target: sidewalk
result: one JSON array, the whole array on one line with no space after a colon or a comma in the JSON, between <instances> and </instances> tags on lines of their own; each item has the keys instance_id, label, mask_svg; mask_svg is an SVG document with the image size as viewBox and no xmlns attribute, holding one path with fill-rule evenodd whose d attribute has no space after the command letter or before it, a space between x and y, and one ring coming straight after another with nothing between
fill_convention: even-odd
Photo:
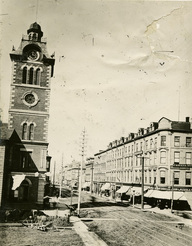
<instances>
[{"instance_id":1,"label":"sidewalk","mask_svg":"<svg viewBox=\"0 0 192 246\"><path fill-rule=\"evenodd\" d=\"M93 232L89 231L87 226L82 222L80 218L73 216L70 217L70 222L72 222L74 226L75 231L77 232L83 241L85 245L86 246L106 246L108 245Z\"/></svg>"}]
</instances>

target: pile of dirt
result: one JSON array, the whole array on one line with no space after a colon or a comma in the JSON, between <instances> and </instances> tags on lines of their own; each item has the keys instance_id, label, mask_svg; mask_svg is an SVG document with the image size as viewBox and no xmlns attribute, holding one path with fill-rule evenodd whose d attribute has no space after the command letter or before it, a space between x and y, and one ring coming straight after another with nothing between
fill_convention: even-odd
<instances>
[{"instance_id":1,"label":"pile of dirt","mask_svg":"<svg viewBox=\"0 0 192 246\"><path fill-rule=\"evenodd\" d=\"M4 223L5 222L20 222L22 220L26 219L30 217L31 214L32 216L32 211L30 210L24 210L15 209L11 210L0 210L0 222Z\"/></svg>"}]
</instances>

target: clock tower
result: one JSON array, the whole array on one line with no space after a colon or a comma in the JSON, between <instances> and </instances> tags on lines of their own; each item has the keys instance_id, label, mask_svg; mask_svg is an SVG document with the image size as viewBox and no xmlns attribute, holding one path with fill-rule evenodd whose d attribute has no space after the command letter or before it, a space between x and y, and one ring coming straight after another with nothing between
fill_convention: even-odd
<instances>
[{"instance_id":1,"label":"clock tower","mask_svg":"<svg viewBox=\"0 0 192 246\"><path fill-rule=\"evenodd\" d=\"M11 168L12 186L20 178L19 186L15 189L12 188L11 194L15 200L32 202L37 203L43 203L44 191L46 180L46 172L49 171L47 166L48 132L49 107L50 101L50 80L53 75L53 72L55 59L47 53L47 42L43 35L40 25L35 22L31 25L27 31L27 35L23 35L19 48L16 50L14 46L10 56L12 63L12 70L11 93L9 113L9 129L14 131L17 136L17 141L10 152Z\"/></svg>"}]
</instances>

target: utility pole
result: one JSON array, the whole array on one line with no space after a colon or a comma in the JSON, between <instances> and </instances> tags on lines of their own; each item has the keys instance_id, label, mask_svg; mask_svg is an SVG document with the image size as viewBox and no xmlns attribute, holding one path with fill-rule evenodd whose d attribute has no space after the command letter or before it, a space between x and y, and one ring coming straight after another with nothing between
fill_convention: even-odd
<instances>
[{"instance_id":1,"label":"utility pole","mask_svg":"<svg viewBox=\"0 0 192 246\"><path fill-rule=\"evenodd\" d=\"M172 183L172 193L171 206L171 214L173 212L173 208L174 194L174 172L173 170Z\"/></svg>"},{"instance_id":2,"label":"utility pole","mask_svg":"<svg viewBox=\"0 0 192 246\"><path fill-rule=\"evenodd\" d=\"M62 158L61 169L60 182L60 186L59 197L61 197L62 189L63 173L63 155L62 153Z\"/></svg>"},{"instance_id":3,"label":"utility pole","mask_svg":"<svg viewBox=\"0 0 192 246\"><path fill-rule=\"evenodd\" d=\"M53 187L55 183L55 171L56 161L54 161L54 165L53 176Z\"/></svg>"},{"instance_id":4,"label":"utility pole","mask_svg":"<svg viewBox=\"0 0 192 246\"><path fill-rule=\"evenodd\" d=\"M142 164L141 162L142 166L142 177L141 182L142 180L141 187L141 209L144 209L144 157L141 157L141 160Z\"/></svg>"},{"instance_id":5,"label":"utility pole","mask_svg":"<svg viewBox=\"0 0 192 246\"><path fill-rule=\"evenodd\" d=\"M180 119L180 85L179 87L179 92L178 105L178 122Z\"/></svg>"},{"instance_id":6,"label":"utility pole","mask_svg":"<svg viewBox=\"0 0 192 246\"><path fill-rule=\"evenodd\" d=\"M93 168L94 170L93 163L94 163L92 159L91 166L91 195L93 192Z\"/></svg>"},{"instance_id":7,"label":"utility pole","mask_svg":"<svg viewBox=\"0 0 192 246\"><path fill-rule=\"evenodd\" d=\"M80 209L81 195L82 179L82 172L84 164L85 148L85 128L82 133L81 151L81 165L80 169L79 182L79 187L78 202L77 213L79 217L80 214Z\"/></svg>"}]
</instances>

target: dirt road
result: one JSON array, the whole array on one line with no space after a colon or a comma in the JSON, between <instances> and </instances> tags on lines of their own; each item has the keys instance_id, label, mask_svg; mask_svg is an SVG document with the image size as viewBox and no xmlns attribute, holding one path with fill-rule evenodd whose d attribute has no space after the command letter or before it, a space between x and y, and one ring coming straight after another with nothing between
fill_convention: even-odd
<instances>
[{"instance_id":1,"label":"dirt road","mask_svg":"<svg viewBox=\"0 0 192 246\"><path fill-rule=\"evenodd\" d=\"M138 209L130 207L124 207L114 206L110 207L108 206L106 207L101 207L85 209L82 211L89 221L84 221L89 228L97 233L108 245L113 246L127 246L131 245L140 246L181 246L188 246L192 245L192 229L185 225L180 229L179 224L180 219L175 219L175 218L160 214L142 211ZM95 217L91 219L87 218Z\"/></svg>"}]
</instances>

